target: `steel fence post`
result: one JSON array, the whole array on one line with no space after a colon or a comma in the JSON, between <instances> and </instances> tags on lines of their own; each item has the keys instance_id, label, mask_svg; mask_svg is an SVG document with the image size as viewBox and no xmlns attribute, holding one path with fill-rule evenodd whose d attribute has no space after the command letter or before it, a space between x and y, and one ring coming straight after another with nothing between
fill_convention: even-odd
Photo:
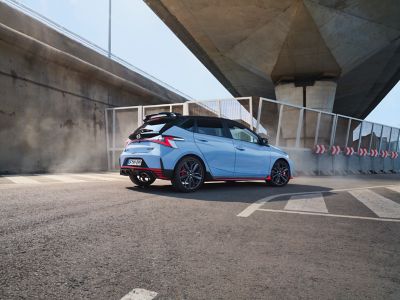
<instances>
[{"instance_id":1,"label":"steel fence post","mask_svg":"<svg viewBox=\"0 0 400 300\"><path fill-rule=\"evenodd\" d=\"M352 119L350 117L348 120L347 132L346 133L345 148L349 147L348 146L348 142L350 134L351 123ZM349 173L350 157L352 156L348 155L347 154L346 163L347 174Z\"/></svg>"},{"instance_id":2,"label":"steel fence post","mask_svg":"<svg viewBox=\"0 0 400 300\"><path fill-rule=\"evenodd\" d=\"M381 152L382 148L382 139L384 128L384 126L382 126L379 140L379 145L378 149L379 153Z\"/></svg>"},{"instance_id":3,"label":"steel fence post","mask_svg":"<svg viewBox=\"0 0 400 300\"><path fill-rule=\"evenodd\" d=\"M144 110L143 106L138 106L138 127L142 125L143 123L144 115L143 117Z\"/></svg>"},{"instance_id":4,"label":"steel fence post","mask_svg":"<svg viewBox=\"0 0 400 300\"><path fill-rule=\"evenodd\" d=\"M106 136L106 144L107 162L107 170L109 171L111 170L110 163L110 154L109 137L109 126L108 113L108 109L105 109L105 118Z\"/></svg>"},{"instance_id":5,"label":"steel fence post","mask_svg":"<svg viewBox=\"0 0 400 300\"><path fill-rule=\"evenodd\" d=\"M189 103L184 103L183 106L183 115L189 115Z\"/></svg>"},{"instance_id":6,"label":"steel fence post","mask_svg":"<svg viewBox=\"0 0 400 300\"><path fill-rule=\"evenodd\" d=\"M330 149L334 144L336 135L337 115L334 115L332 122L331 132L330 143ZM334 176L335 174L335 167L336 155L332 155L332 170Z\"/></svg>"},{"instance_id":7,"label":"steel fence post","mask_svg":"<svg viewBox=\"0 0 400 300\"><path fill-rule=\"evenodd\" d=\"M375 123L372 123L372 126L370 135L371 135L370 139L368 152L371 153L372 144L373 138L374 129ZM370 161L370 165L371 171L370 169L371 173L374 169L374 156L372 159L371 155L369 157Z\"/></svg>"},{"instance_id":8,"label":"steel fence post","mask_svg":"<svg viewBox=\"0 0 400 300\"><path fill-rule=\"evenodd\" d=\"M285 105L282 104L278 104L280 105L279 110L278 124L277 128L276 141L275 145L277 146L279 145L280 137L280 132L282 117L283 106Z\"/></svg>"},{"instance_id":9,"label":"steel fence post","mask_svg":"<svg viewBox=\"0 0 400 300\"><path fill-rule=\"evenodd\" d=\"M391 145L392 133L393 127L390 127L389 139L388 144L388 149L386 150L391 151Z\"/></svg>"},{"instance_id":10,"label":"steel fence post","mask_svg":"<svg viewBox=\"0 0 400 300\"><path fill-rule=\"evenodd\" d=\"M361 122L360 124L360 128L358 140L357 152L359 152L361 145L362 137L363 123L365 122ZM358 158L359 164L359 165L361 173L363 173L362 162L362 158L359 154L359 160Z\"/></svg>"},{"instance_id":11,"label":"steel fence post","mask_svg":"<svg viewBox=\"0 0 400 300\"><path fill-rule=\"evenodd\" d=\"M318 141L319 132L321 117L321 112L318 113L316 128L314 142L314 146L317 145Z\"/></svg>"},{"instance_id":12,"label":"steel fence post","mask_svg":"<svg viewBox=\"0 0 400 300\"><path fill-rule=\"evenodd\" d=\"M357 152L358 152L361 146L362 135L363 125L364 122L361 122L360 124L360 128L358 140Z\"/></svg>"},{"instance_id":13,"label":"steel fence post","mask_svg":"<svg viewBox=\"0 0 400 300\"><path fill-rule=\"evenodd\" d=\"M299 113L299 118L297 131L296 136L295 148L299 148L300 144L300 137L302 128L303 120L304 108L302 108Z\"/></svg>"},{"instance_id":14,"label":"steel fence post","mask_svg":"<svg viewBox=\"0 0 400 300\"><path fill-rule=\"evenodd\" d=\"M116 136L115 138L116 132L115 124L116 122L116 116L115 109L113 109L112 121L113 125L112 134L112 169L116 168L115 167L115 150Z\"/></svg>"},{"instance_id":15,"label":"steel fence post","mask_svg":"<svg viewBox=\"0 0 400 300\"><path fill-rule=\"evenodd\" d=\"M261 115L262 103L263 100L260 97L259 99L258 112L257 117L256 128L256 132L258 133L260 122Z\"/></svg>"},{"instance_id":16,"label":"steel fence post","mask_svg":"<svg viewBox=\"0 0 400 300\"><path fill-rule=\"evenodd\" d=\"M336 114L333 118L332 123L331 131L330 144L329 146L332 147L334 144L335 139L336 135L337 116Z\"/></svg>"},{"instance_id":17,"label":"steel fence post","mask_svg":"<svg viewBox=\"0 0 400 300\"><path fill-rule=\"evenodd\" d=\"M249 102L250 118L250 127L252 131L254 127L253 124L254 126L253 121L253 98L251 97L249 98Z\"/></svg>"},{"instance_id":18,"label":"steel fence post","mask_svg":"<svg viewBox=\"0 0 400 300\"><path fill-rule=\"evenodd\" d=\"M351 121L352 121L350 117L348 120L347 132L346 133L345 147L348 147L348 140L350 135Z\"/></svg>"}]
</instances>

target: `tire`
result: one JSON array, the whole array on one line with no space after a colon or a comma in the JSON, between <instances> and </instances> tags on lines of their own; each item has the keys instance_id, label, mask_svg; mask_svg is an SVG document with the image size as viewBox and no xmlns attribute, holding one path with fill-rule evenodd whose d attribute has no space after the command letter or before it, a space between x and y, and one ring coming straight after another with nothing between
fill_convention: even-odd
<instances>
[{"instance_id":1,"label":"tire","mask_svg":"<svg viewBox=\"0 0 400 300\"><path fill-rule=\"evenodd\" d=\"M187 156L180 160L176 166L174 172L171 182L175 189L179 190L178 191L187 193L196 191L203 185L205 177L205 169L202 162L197 158L193 156Z\"/></svg>"},{"instance_id":2,"label":"tire","mask_svg":"<svg viewBox=\"0 0 400 300\"><path fill-rule=\"evenodd\" d=\"M290 178L290 170L289 165L285 160L281 159L278 159L274 164L271 170L271 180L266 183L268 183L274 186L278 186L280 187L284 186L289 182Z\"/></svg>"},{"instance_id":3,"label":"tire","mask_svg":"<svg viewBox=\"0 0 400 300\"><path fill-rule=\"evenodd\" d=\"M147 172L140 172L136 174L132 174L129 176L132 182L136 185L142 187L147 187L151 185L155 180L156 179L155 176Z\"/></svg>"}]
</instances>

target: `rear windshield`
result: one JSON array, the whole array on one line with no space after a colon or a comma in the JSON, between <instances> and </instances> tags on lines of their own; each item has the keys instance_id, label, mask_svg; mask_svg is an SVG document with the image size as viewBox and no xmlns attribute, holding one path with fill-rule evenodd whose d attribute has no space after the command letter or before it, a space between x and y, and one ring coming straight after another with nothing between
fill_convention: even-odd
<instances>
[{"instance_id":1,"label":"rear windshield","mask_svg":"<svg viewBox=\"0 0 400 300\"><path fill-rule=\"evenodd\" d=\"M161 118L163 119L159 119L151 121L145 123L133 132L129 137L131 139L135 139L148 138L156 136L160 134L169 128L173 126L175 119Z\"/></svg>"}]
</instances>

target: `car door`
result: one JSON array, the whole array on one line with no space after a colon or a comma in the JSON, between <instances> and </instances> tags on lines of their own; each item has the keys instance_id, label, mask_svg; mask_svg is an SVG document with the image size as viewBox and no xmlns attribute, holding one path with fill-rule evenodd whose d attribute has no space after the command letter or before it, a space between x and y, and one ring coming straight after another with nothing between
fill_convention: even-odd
<instances>
[{"instance_id":1,"label":"car door","mask_svg":"<svg viewBox=\"0 0 400 300\"><path fill-rule=\"evenodd\" d=\"M238 178L264 178L268 175L270 167L270 149L268 146L259 144L259 137L249 129L234 122L228 122L228 129L233 140L236 153L235 163L234 176Z\"/></svg>"},{"instance_id":2,"label":"car door","mask_svg":"<svg viewBox=\"0 0 400 300\"><path fill-rule=\"evenodd\" d=\"M224 127L221 119L213 118L198 118L196 129L194 135L195 142L203 155L209 167L213 177L226 177L230 178L234 176L235 156L235 150L233 140L229 138L225 127Z\"/></svg>"}]
</instances>

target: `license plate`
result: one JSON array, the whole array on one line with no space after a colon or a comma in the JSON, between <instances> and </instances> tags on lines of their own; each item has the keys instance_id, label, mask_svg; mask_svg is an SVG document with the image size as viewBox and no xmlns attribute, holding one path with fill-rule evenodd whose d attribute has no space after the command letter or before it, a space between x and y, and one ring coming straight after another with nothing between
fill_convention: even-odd
<instances>
[{"instance_id":1,"label":"license plate","mask_svg":"<svg viewBox=\"0 0 400 300\"><path fill-rule=\"evenodd\" d=\"M127 163L127 165L132 166L141 166L142 164L142 159L129 159Z\"/></svg>"}]
</instances>

